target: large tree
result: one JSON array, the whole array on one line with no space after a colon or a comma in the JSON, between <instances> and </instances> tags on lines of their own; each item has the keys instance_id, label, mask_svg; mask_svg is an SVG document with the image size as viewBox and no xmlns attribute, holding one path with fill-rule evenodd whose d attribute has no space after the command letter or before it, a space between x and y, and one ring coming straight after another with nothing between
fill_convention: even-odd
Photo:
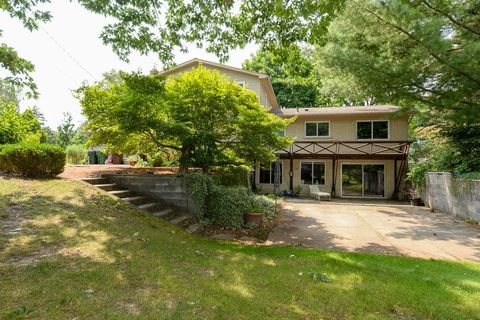
<instances>
[{"instance_id":1,"label":"large tree","mask_svg":"<svg viewBox=\"0 0 480 320\"><path fill-rule=\"evenodd\" d=\"M349 2L345 11L330 25L326 45L317 50L317 64L329 72L331 83L331 87L355 94L362 93L366 98L373 97L379 102L396 103L406 107L423 106L429 109L433 119L443 118L459 123L470 122L478 122L480 115L480 66L478 58L480 54L480 4L476 1L419 0L414 1L396 0L388 1L354 0Z\"/></svg>"},{"instance_id":2,"label":"large tree","mask_svg":"<svg viewBox=\"0 0 480 320\"><path fill-rule=\"evenodd\" d=\"M78 91L84 114L87 118L86 129L91 132L91 138L94 143L108 143L111 149L130 150L136 147L151 152L167 150L178 155L182 173L190 166L199 167L206 171L210 166L231 163L253 164L255 160L270 161L274 159L274 151L286 147L290 142L289 138L279 136L277 132L283 130L290 121L281 119L267 111L259 102L255 93L241 87L217 71L209 70L201 66L179 76L171 76L165 81L159 76L144 76L136 74L123 74L124 83L101 83L91 86L85 86Z\"/></svg>"},{"instance_id":3,"label":"large tree","mask_svg":"<svg viewBox=\"0 0 480 320\"><path fill-rule=\"evenodd\" d=\"M267 74L271 79L273 88L279 104L282 108L289 108L306 107L327 104L326 99L318 94L317 84L313 77L313 63L308 53L308 50L297 45L291 45L279 51L263 47L259 49L256 53L242 63L242 67L247 70Z\"/></svg>"},{"instance_id":4,"label":"large tree","mask_svg":"<svg viewBox=\"0 0 480 320\"><path fill-rule=\"evenodd\" d=\"M231 0L195 0L191 1L171 0L142 0L138 1L128 0L77 0L77 2L89 11L108 17L110 22L104 27L100 35L104 43L110 45L122 60L127 60L133 50L142 54L156 53L161 61L171 65L176 50L186 51L189 43L193 43L199 47L206 45L207 51L215 53L225 61L230 50L254 42L280 47L298 41L305 41L311 43L320 43L328 25L344 0L284 1L243 1L238 4ZM46 5L51 0L0 0L0 10L4 11L12 17L19 19L29 30L37 29L39 23L49 21L51 16ZM0 44L0 67L10 72L9 79L18 85L30 86L31 92L36 96L37 91L30 74L34 68L33 64L18 56L17 52L6 44Z\"/></svg>"}]
</instances>

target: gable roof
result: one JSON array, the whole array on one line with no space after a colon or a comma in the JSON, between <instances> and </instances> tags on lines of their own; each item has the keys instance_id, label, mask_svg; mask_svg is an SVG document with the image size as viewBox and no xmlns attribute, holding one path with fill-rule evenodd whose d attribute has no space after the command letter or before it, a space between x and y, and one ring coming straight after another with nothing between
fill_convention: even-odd
<instances>
[{"instance_id":1,"label":"gable roof","mask_svg":"<svg viewBox=\"0 0 480 320\"><path fill-rule=\"evenodd\" d=\"M386 114L398 112L402 109L396 106L390 105L374 105L370 106L357 106L335 107L292 108L281 108L270 111L278 116L285 117L292 117L298 115L302 116L305 115L320 115L318 116L327 115L365 115Z\"/></svg>"},{"instance_id":2,"label":"gable roof","mask_svg":"<svg viewBox=\"0 0 480 320\"><path fill-rule=\"evenodd\" d=\"M279 108L274 91L269 78L267 74L253 72L230 66L197 58L192 59L177 65L167 70L156 73L163 76L168 76L175 73L180 71L185 68L192 66L196 66L200 64L211 67L217 69L222 69L236 72L256 77L259 79L261 84L267 95L267 99L268 99L273 109Z\"/></svg>"}]
</instances>

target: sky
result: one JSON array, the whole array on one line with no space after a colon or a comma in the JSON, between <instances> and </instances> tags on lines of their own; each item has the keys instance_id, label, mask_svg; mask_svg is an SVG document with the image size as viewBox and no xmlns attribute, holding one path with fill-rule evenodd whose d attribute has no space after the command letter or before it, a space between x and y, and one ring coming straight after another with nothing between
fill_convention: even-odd
<instances>
[{"instance_id":1,"label":"sky","mask_svg":"<svg viewBox=\"0 0 480 320\"><path fill-rule=\"evenodd\" d=\"M101 79L103 73L113 69L128 71L140 71L147 74L154 66L161 71L162 67L154 53L147 56L132 53L129 63L121 61L113 52L110 47L103 44L99 36L106 21L104 17L87 11L77 4L62 0L54 0L46 7L53 16L51 21L40 25L39 30L31 32L24 28L18 20L12 18L0 11L0 27L3 31L3 35L0 39L0 43L5 43L17 50L20 56L32 62L36 69L32 75L38 87L40 95L39 100L24 100L21 104L21 109L36 105L45 116L46 124L52 128L56 128L61 121L65 112L71 113L77 125L84 121L78 100L74 97L72 91L79 87L85 80L90 83ZM218 62L215 56L191 45L188 53L176 53L175 63L180 63L194 58L198 58ZM232 51L227 65L241 67L241 63L257 50L257 45L249 45L245 49Z\"/></svg>"}]
</instances>

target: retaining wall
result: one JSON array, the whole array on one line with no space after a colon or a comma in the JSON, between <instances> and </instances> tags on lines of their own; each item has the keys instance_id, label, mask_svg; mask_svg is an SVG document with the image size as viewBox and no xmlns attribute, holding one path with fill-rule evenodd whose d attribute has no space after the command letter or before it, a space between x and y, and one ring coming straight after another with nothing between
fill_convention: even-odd
<instances>
[{"instance_id":1,"label":"retaining wall","mask_svg":"<svg viewBox=\"0 0 480 320\"><path fill-rule=\"evenodd\" d=\"M425 204L432 208L445 212L450 213L465 219L472 219L478 222L480 221L480 180L460 179L454 179L451 173L429 172L426 176Z\"/></svg>"},{"instance_id":2,"label":"retaining wall","mask_svg":"<svg viewBox=\"0 0 480 320\"><path fill-rule=\"evenodd\" d=\"M148 196L169 206L189 213L194 213L194 207L193 202L188 196L184 177L173 175L120 175L109 174L104 175L108 180L119 185L124 188L137 192L143 195Z\"/></svg>"}]
</instances>

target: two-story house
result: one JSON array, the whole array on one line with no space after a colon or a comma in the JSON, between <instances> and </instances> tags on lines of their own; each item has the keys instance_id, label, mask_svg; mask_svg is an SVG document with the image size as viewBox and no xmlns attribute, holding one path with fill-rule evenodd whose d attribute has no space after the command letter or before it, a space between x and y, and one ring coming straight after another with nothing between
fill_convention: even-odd
<instances>
[{"instance_id":1,"label":"two-story house","mask_svg":"<svg viewBox=\"0 0 480 320\"><path fill-rule=\"evenodd\" d=\"M282 134L292 137L295 141L293 145L284 150L278 150L278 161L271 164L257 164L255 170L255 186L264 192L301 190L301 195L305 196L309 195L309 185L314 184L318 185L320 190L338 197L356 197L393 198L400 190L405 174L407 155L409 146L408 139L408 115L398 115L399 108L394 106L372 106L328 107L285 109L278 105L271 83L267 75L248 71L216 63L198 59L193 59L161 73L165 76L189 71L200 64L207 68L217 70L248 89L256 93L261 104L280 117L296 117L295 122L289 125ZM275 179L277 171L279 178Z\"/></svg>"}]
</instances>

